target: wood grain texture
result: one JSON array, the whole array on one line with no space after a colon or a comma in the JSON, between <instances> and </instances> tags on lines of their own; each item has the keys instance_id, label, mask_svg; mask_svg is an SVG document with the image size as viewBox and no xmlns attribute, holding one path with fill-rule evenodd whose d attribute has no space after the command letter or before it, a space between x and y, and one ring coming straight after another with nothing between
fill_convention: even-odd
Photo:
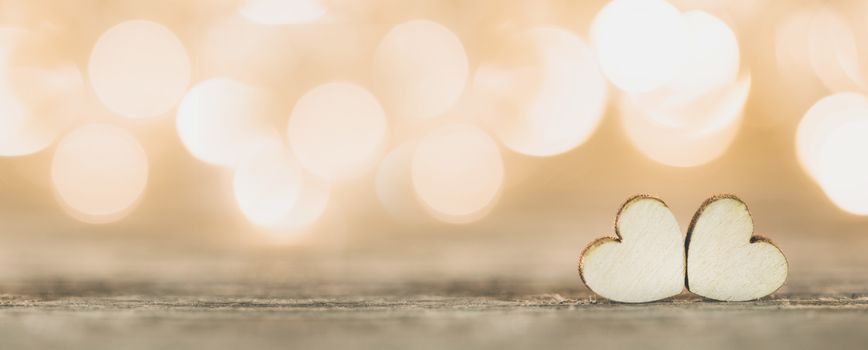
<instances>
[{"instance_id":1,"label":"wood grain texture","mask_svg":"<svg viewBox=\"0 0 868 350\"><path fill-rule=\"evenodd\" d=\"M554 284L528 280L418 280L399 282L370 281L357 283L300 281L291 283L233 282L209 283L98 280L80 281L57 279L0 285L6 294L0 294L0 349L211 349L466 349L591 348L614 349L715 349L752 348L775 349L866 349L868 342L868 280L852 280L848 273L799 274L800 283L788 284L783 292L757 301L734 303L715 302L687 293L662 301L643 304L623 304L598 298L568 278Z\"/></svg>"},{"instance_id":2,"label":"wood grain texture","mask_svg":"<svg viewBox=\"0 0 868 350\"><path fill-rule=\"evenodd\" d=\"M689 228L685 244L687 253L687 282L688 290L703 297L724 301L743 301L757 299L768 295L779 289L787 279L788 263L782 251L767 239L759 236L754 236L754 224L746 204L734 195L719 195L706 200L695 214Z\"/></svg>"},{"instance_id":3,"label":"wood grain texture","mask_svg":"<svg viewBox=\"0 0 868 350\"><path fill-rule=\"evenodd\" d=\"M632 303L651 302L676 295L683 291L685 268L683 237L674 215L662 200L645 195L629 198L618 211L615 224L615 237L607 237L595 240L582 251L579 263L579 274L586 285L596 293L611 300Z\"/></svg>"}]
</instances>

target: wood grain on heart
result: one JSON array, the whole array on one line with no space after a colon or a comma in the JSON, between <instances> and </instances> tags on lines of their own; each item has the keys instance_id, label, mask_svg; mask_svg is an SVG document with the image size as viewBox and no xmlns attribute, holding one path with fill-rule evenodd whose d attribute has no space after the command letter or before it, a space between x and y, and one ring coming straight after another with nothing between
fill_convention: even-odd
<instances>
[{"instance_id":1,"label":"wood grain on heart","mask_svg":"<svg viewBox=\"0 0 868 350\"><path fill-rule=\"evenodd\" d=\"M693 293L707 298L724 301L743 301L757 299L772 293L781 287L786 280L788 264L783 252L769 240L759 236L754 236L754 226L752 218L745 203L734 195L718 195L706 200L695 214L689 227L685 244L687 255L687 289Z\"/></svg>"},{"instance_id":2,"label":"wood grain on heart","mask_svg":"<svg viewBox=\"0 0 868 350\"><path fill-rule=\"evenodd\" d=\"M582 253L579 260L579 274L584 283L596 294L615 301L635 303L655 301L679 294L684 289L685 264L684 239L674 215L662 200L646 195L640 195L628 199L619 210L615 222L615 236L597 239L587 246Z\"/></svg>"}]
</instances>

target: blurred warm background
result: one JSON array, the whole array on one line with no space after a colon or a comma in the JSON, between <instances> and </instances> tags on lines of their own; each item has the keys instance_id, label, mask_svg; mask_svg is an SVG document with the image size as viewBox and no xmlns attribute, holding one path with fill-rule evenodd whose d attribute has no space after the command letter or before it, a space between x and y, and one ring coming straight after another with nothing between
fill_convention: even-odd
<instances>
[{"instance_id":1,"label":"blurred warm background","mask_svg":"<svg viewBox=\"0 0 868 350\"><path fill-rule=\"evenodd\" d=\"M258 281L383 281L504 279L542 281L581 290L574 263L579 251L594 237L612 233L611 222L620 203L634 193L652 193L666 200L685 230L696 207L711 193L734 192L749 204L759 231L779 243L792 262L790 284L801 282L800 276L833 269L864 276L868 231L868 3L861 1L818 1L626 0L604 1L274 0L96 1L2 0L0 12L0 280L8 288L43 280L171 281L252 279Z\"/></svg>"}]
</instances>

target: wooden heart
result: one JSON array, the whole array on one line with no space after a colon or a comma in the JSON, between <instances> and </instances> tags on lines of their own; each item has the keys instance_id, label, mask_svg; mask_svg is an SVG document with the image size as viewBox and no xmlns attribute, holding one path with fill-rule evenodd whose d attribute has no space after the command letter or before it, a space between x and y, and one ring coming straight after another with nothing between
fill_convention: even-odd
<instances>
[{"instance_id":1,"label":"wooden heart","mask_svg":"<svg viewBox=\"0 0 868 350\"><path fill-rule=\"evenodd\" d=\"M662 200L646 195L640 195L628 199L619 210L615 223L615 237L606 237L595 240L584 249L579 260L579 274L584 283L596 294L615 301L634 303L655 301L679 294L683 290L685 270L684 240L677 222L669 209Z\"/></svg>"},{"instance_id":2,"label":"wooden heart","mask_svg":"<svg viewBox=\"0 0 868 350\"><path fill-rule=\"evenodd\" d=\"M685 243L687 254L687 287L689 291L707 298L724 301L743 301L757 299L772 293L781 287L787 278L788 264L782 251L767 239L759 236L753 236L754 228L753 221L745 203L734 195L720 195L707 199L693 217Z\"/></svg>"}]
</instances>

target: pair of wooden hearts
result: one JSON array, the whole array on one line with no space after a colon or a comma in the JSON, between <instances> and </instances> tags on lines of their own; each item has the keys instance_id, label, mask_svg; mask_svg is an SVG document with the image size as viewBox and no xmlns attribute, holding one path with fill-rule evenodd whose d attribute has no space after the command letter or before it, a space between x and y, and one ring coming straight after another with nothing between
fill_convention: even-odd
<instances>
[{"instance_id":1,"label":"pair of wooden hearts","mask_svg":"<svg viewBox=\"0 0 868 350\"><path fill-rule=\"evenodd\" d=\"M662 200L651 196L639 195L628 199L619 210L615 223L615 237L606 237L595 240L584 249L579 260L579 274L584 283L595 293L611 300L634 303L655 301L679 294L686 287L691 292L707 298L725 301L741 301L757 299L772 293L782 286L786 278L788 267L787 261L782 251L768 240L759 236L753 236L753 221L745 203L734 195L718 195L706 200L693 217L685 239L673 214Z\"/></svg>"}]
</instances>

